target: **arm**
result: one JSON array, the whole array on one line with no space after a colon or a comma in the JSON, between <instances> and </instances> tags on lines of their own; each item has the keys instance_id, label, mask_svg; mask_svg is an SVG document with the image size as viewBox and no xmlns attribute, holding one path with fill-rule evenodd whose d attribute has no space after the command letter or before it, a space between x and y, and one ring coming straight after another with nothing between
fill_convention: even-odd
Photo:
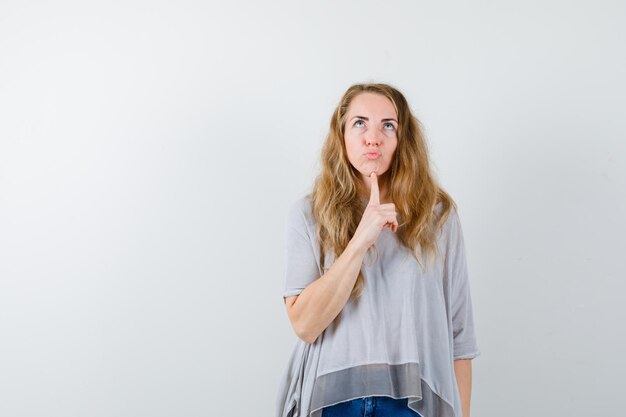
<instances>
[{"instance_id":1,"label":"arm","mask_svg":"<svg viewBox=\"0 0 626 417\"><path fill-rule=\"evenodd\" d=\"M309 285L297 296L287 297L286 304L289 318L296 333L301 339L308 343L313 343L317 338L338 315L348 300L359 273L366 250L363 245L359 245L351 241L343 252L334 262L327 272Z\"/></svg>"},{"instance_id":2,"label":"arm","mask_svg":"<svg viewBox=\"0 0 626 417\"><path fill-rule=\"evenodd\" d=\"M375 243L383 228L390 227L396 233L398 225L394 203L380 204L377 174L371 172L370 199L354 234L343 252L333 263L326 273L306 286L298 295L289 299L289 303L285 300L290 321L297 335L306 342L313 343L342 310L349 298L359 274L365 253ZM294 244L300 247L306 247L306 239L298 238L296 233L287 241L288 245ZM313 270L313 261L308 260L312 270Z\"/></svg>"},{"instance_id":3,"label":"arm","mask_svg":"<svg viewBox=\"0 0 626 417\"><path fill-rule=\"evenodd\" d=\"M471 396L472 374L472 363L471 359L460 359L454 361L454 368L462 406L462 417L470 417L470 404Z\"/></svg>"},{"instance_id":4,"label":"arm","mask_svg":"<svg viewBox=\"0 0 626 417\"><path fill-rule=\"evenodd\" d=\"M458 215L455 211L450 223L450 231L448 253L448 265L451 283L451 298L452 332L454 340L453 350L454 360L454 369L461 402L462 417L470 417L470 404L472 384L472 359L480 354L476 339L474 324L472 302L463 234Z\"/></svg>"}]
</instances>

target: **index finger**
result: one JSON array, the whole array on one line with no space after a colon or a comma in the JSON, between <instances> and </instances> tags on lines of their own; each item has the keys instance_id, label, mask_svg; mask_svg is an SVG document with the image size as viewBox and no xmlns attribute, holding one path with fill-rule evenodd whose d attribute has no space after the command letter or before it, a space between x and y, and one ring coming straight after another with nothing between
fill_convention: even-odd
<instances>
[{"instance_id":1,"label":"index finger","mask_svg":"<svg viewBox=\"0 0 626 417\"><path fill-rule=\"evenodd\" d=\"M370 176L371 180L371 191L369 203L372 204L378 205L380 204L379 197L379 191L377 179L377 176L375 172L372 172Z\"/></svg>"}]
</instances>

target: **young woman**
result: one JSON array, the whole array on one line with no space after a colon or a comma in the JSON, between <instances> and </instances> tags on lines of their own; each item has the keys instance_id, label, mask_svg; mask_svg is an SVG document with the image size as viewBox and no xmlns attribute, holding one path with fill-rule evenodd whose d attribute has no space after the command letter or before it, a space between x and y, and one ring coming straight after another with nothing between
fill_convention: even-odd
<instances>
[{"instance_id":1,"label":"young woman","mask_svg":"<svg viewBox=\"0 0 626 417\"><path fill-rule=\"evenodd\" d=\"M475 336L470 290L462 230L455 202L436 182L430 168L427 146L418 121L412 114L405 98L397 89L385 84L356 84L345 92L331 119L330 129L321 153L321 170L310 193L297 200L290 208L286 233L284 300L288 316L298 339L280 385L277 400L277 417L421 416L426 417L470 417L471 360L480 354Z\"/></svg>"}]
</instances>

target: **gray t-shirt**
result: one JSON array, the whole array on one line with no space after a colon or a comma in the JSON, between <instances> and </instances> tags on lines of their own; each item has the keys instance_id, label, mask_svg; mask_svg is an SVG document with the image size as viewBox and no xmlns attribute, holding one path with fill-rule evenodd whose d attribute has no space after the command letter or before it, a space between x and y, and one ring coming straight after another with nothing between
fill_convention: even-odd
<instances>
[{"instance_id":1,"label":"gray t-shirt","mask_svg":"<svg viewBox=\"0 0 626 417\"><path fill-rule=\"evenodd\" d=\"M277 397L276 413L278 417L321 416L322 408L352 399L370 396L387 396L398 399L407 398L409 407L424 417L461 417L461 403L454 371L454 359L473 359L480 354L475 335L470 290L462 230L457 212L452 209L438 237L439 260L425 273L407 247L402 246L392 230L384 227L375 244L379 255L372 247L366 254L362 267L365 283L361 297L348 302L339 314L314 342L310 344L298 339L281 380ZM316 236L316 221L312 213L310 195L305 195L291 206L287 221L284 259L285 287L283 296L297 295L332 266L335 257L327 251L323 269L319 262L320 249Z\"/></svg>"}]
</instances>

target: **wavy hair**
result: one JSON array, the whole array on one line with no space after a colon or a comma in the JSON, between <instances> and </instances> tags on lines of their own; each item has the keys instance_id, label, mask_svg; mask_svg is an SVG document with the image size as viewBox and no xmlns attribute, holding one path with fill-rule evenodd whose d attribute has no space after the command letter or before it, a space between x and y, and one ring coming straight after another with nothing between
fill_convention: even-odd
<instances>
[{"instance_id":1,"label":"wavy hair","mask_svg":"<svg viewBox=\"0 0 626 417\"><path fill-rule=\"evenodd\" d=\"M351 85L342 97L331 118L329 131L322 148L320 158L321 168L310 193L313 213L317 223L317 237L320 244L320 265L324 265L326 251L331 250L337 258L344 251L355 232L365 209L365 205L358 194L359 186L362 182L359 171L354 168L348 160L344 137L347 112L352 101L357 95L367 92L383 95L391 101L398 115L397 145L389 171L388 193L398 213L399 226L395 235L403 246L409 248L422 268L438 255L437 235L452 208L456 209L456 203L438 184L431 171L427 144L419 120L412 114L406 99L397 89L387 84L377 83ZM363 273L361 269L350 296L359 298L364 285ZM437 203L441 203L441 210L434 210Z\"/></svg>"}]
</instances>

